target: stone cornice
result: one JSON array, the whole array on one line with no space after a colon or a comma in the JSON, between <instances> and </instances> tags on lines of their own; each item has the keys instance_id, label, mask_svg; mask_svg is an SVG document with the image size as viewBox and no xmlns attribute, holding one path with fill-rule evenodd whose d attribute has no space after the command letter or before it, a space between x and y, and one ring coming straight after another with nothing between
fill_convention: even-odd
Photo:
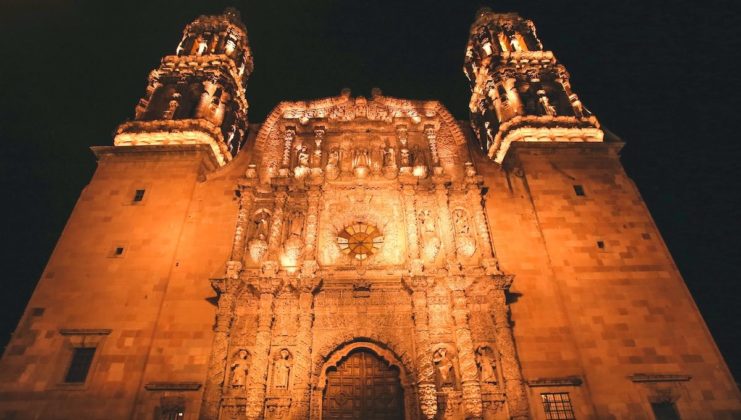
<instances>
[{"instance_id":1,"label":"stone cornice","mask_svg":"<svg viewBox=\"0 0 741 420\"><path fill-rule=\"evenodd\" d=\"M578 376L570 376L566 377L544 378L539 378L527 381L528 386L533 387L547 387L570 386L581 386L583 382L582 378Z\"/></svg>"},{"instance_id":2,"label":"stone cornice","mask_svg":"<svg viewBox=\"0 0 741 420\"><path fill-rule=\"evenodd\" d=\"M692 379L692 376L688 375L678 374L653 374L637 373L627 377L633 382L639 383L652 382L677 382L688 381Z\"/></svg>"},{"instance_id":3,"label":"stone cornice","mask_svg":"<svg viewBox=\"0 0 741 420\"><path fill-rule=\"evenodd\" d=\"M160 153L181 154L192 154L206 152L208 169L210 170L219 166L219 164L210 146L205 144L172 144L168 145L141 145L121 147L117 146L91 146L90 148L98 160L106 156L123 155L145 155L153 153L160 154Z\"/></svg>"},{"instance_id":4,"label":"stone cornice","mask_svg":"<svg viewBox=\"0 0 741 420\"><path fill-rule=\"evenodd\" d=\"M151 382L144 385L144 388L149 391L195 391L199 390L202 386L202 384L198 382Z\"/></svg>"},{"instance_id":5,"label":"stone cornice","mask_svg":"<svg viewBox=\"0 0 741 420\"><path fill-rule=\"evenodd\" d=\"M83 335L108 335L113 331L110 329L100 329L78 328L60 328L59 331L60 334L65 336L78 335L76 336Z\"/></svg>"}]
</instances>

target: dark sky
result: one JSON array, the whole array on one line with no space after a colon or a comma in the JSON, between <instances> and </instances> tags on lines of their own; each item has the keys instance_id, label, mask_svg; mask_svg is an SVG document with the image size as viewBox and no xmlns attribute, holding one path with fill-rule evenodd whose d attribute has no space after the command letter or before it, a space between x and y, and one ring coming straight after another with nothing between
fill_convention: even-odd
<instances>
[{"instance_id":1,"label":"dark sky","mask_svg":"<svg viewBox=\"0 0 741 420\"><path fill-rule=\"evenodd\" d=\"M89 181L96 166L90 145L110 145L115 126L133 115L134 106L143 94L147 76L164 54L173 54L183 27L201 13L218 13L231 4L241 10L255 58L255 71L247 87L251 121L259 123L278 101L334 96L349 86L355 95L369 95L372 87L379 86L387 96L441 100L458 119L466 119L469 92L461 68L469 27L479 6L487 5L498 11L516 11L534 21L546 49L553 50L572 75L572 87L603 124L626 141L622 162L641 192L719 346L736 377L741 379L741 314L739 274L741 225L739 179L741 95L737 63L741 46L739 6L736 1L494 1L276 1L114 1L4 0L0 6L0 176L2 195L2 298L0 305L0 343L6 343L21 314L83 186Z\"/></svg>"}]
</instances>

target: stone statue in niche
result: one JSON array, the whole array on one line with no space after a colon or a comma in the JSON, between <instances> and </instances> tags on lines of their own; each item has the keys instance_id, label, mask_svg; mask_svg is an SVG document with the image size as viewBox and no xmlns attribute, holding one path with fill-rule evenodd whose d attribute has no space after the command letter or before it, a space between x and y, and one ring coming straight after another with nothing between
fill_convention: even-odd
<instances>
[{"instance_id":1,"label":"stone statue in niche","mask_svg":"<svg viewBox=\"0 0 741 420\"><path fill-rule=\"evenodd\" d=\"M470 232L469 218L465 209L458 208L453 211L453 223L454 227L457 252L461 255L466 257L470 257L475 253L476 247L476 243Z\"/></svg>"},{"instance_id":2,"label":"stone statue in niche","mask_svg":"<svg viewBox=\"0 0 741 420\"><path fill-rule=\"evenodd\" d=\"M425 158L424 154L418 147L414 147L413 152L412 150L413 162L415 167L422 166L426 166Z\"/></svg>"},{"instance_id":3,"label":"stone statue in niche","mask_svg":"<svg viewBox=\"0 0 741 420\"><path fill-rule=\"evenodd\" d=\"M306 146L304 145L299 149L298 154L298 158L299 166L302 167L308 167L309 165L309 154Z\"/></svg>"},{"instance_id":4,"label":"stone statue in niche","mask_svg":"<svg viewBox=\"0 0 741 420\"><path fill-rule=\"evenodd\" d=\"M339 176L340 172L339 161L340 163L340 151L338 147L334 147L330 149L328 156L327 164L325 168L327 178L331 180L335 179Z\"/></svg>"},{"instance_id":5,"label":"stone statue in niche","mask_svg":"<svg viewBox=\"0 0 741 420\"><path fill-rule=\"evenodd\" d=\"M468 235L470 230L468 223L468 218L465 210L459 208L454 210L454 223L455 229L457 234Z\"/></svg>"},{"instance_id":6,"label":"stone statue in niche","mask_svg":"<svg viewBox=\"0 0 741 420\"><path fill-rule=\"evenodd\" d=\"M300 238L302 236L304 225L304 216L303 212L299 211L294 211L291 215L289 222L288 220L289 226L289 236L298 237Z\"/></svg>"},{"instance_id":7,"label":"stone statue in niche","mask_svg":"<svg viewBox=\"0 0 741 420\"><path fill-rule=\"evenodd\" d=\"M285 348L280 350L279 354L274 363L273 383L275 388L282 389L287 389L289 385L289 382L292 365L291 356L290 352Z\"/></svg>"},{"instance_id":8,"label":"stone statue in niche","mask_svg":"<svg viewBox=\"0 0 741 420\"><path fill-rule=\"evenodd\" d=\"M248 371L248 354L246 350L242 349L237 352L231 365L231 384L232 388L243 388L246 386Z\"/></svg>"},{"instance_id":9,"label":"stone statue in niche","mask_svg":"<svg viewBox=\"0 0 741 420\"><path fill-rule=\"evenodd\" d=\"M489 56L493 53L491 41L491 37L487 28L485 26L480 27L477 35L477 39L483 51L485 56Z\"/></svg>"},{"instance_id":10,"label":"stone statue in niche","mask_svg":"<svg viewBox=\"0 0 741 420\"><path fill-rule=\"evenodd\" d=\"M440 348L434 353L433 360L436 367L438 381L441 387L453 387L455 384L455 380L453 362L447 354L447 350L444 348Z\"/></svg>"},{"instance_id":11,"label":"stone statue in niche","mask_svg":"<svg viewBox=\"0 0 741 420\"><path fill-rule=\"evenodd\" d=\"M269 224L269 219L270 217L268 213L264 211L262 211L257 214L254 222L255 224L255 233L253 236L254 239L266 240L268 236Z\"/></svg>"},{"instance_id":12,"label":"stone statue in niche","mask_svg":"<svg viewBox=\"0 0 741 420\"><path fill-rule=\"evenodd\" d=\"M253 223L254 223L254 232L251 239L248 243L248 248L251 256L254 261L259 261L264 255L267 250L267 240L269 232L270 216L267 211L259 211L255 216Z\"/></svg>"},{"instance_id":13,"label":"stone statue in niche","mask_svg":"<svg viewBox=\"0 0 741 420\"><path fill-rule=\"evenodd\" d=\"M441 242L435 233L436 226L434 217L429 209L422 209L418 214L418 223L419 223L423 246L423 257L426 262L432 262L436 257L441 247Z\"/></svg>"},{"instance_id":14,"label":"stone statue in niche","mask_svg":"<svg viewBox=\"0 0 741 420\"><path fill-rule=\"evenodd\" d=\"M509 40L510 47L512 51L522 51L523 49L521 44L519 40L516 35L516 34L513 33L508 36Z\"/></svg>"},{"instance_id":15,"label":"stone statue in niche","mask_svg":"<svg viewBox=\"0 0 741 420\"><path fill-rule=\"evenodd\" d=\"M428 169L427 167L424 154L419 148L415 146L411 153L411 156L414 167L413 168L413 175L420 178L426 178Z\"/></svg>"},{"instance_id":16,"label":"stone statue in niche","mask_svg":"<svg viewBox=\"0 0 741 420\"><path fill-rule=\"evenodd\" d=\"M546 96L546 92L541 89L537 91L538 98L538 102L544 115L552 116L556 116L556 108L550 104L549 98Z\"/></svg>"},{"instance_id":17,"label":"stone statue in niche","mask_svg":"<svg viewBox=\"0 0 741 420\"><path fill-rule=\"evenodd\" d=\"M483 383L497 384L496 364L492 355L492 350L487 346L481 346L476 351L476 361L479 369L480 379Z\"/></svg>"},{"instance_id":18,"label":"stone statue in niche","mask_svg":"<svg viewBox=\"0 0 741 420\"><path fill-rule=\"evenodd\" d=\"M424 209L419 212L419 217L418 217L423 233L431 233L435 231L435 224L434 219L430 210L428 209Z\"/></svg>"},{"instance_id":19,"label":"stone statue in niche","mask_svg":"<svg viewBox=\"0 0 741 420\"><path fill-rule=\"evenodd\" d=\"M384 167L396 167L396 155L395 150L393 147L389 147L383 151L384 161Z\"/></svg>"},{"instance_id":20,"label":"stone statue in niche","mask_svg":"<svg viewBox=\"0 0 741 420\"><path fill-rule=\"evenodd\" d=\"M177 110L179 106L179 102L180 94L175 92L168 103L168 107L163 114L163 119L173 119Z\"/></svg>"},{"instance_id":21,"label":"stone statue in niche","mask_svg":"<svg viewBox=\"0 0 741 420\"><path fill-rule=\"evenodd\" d=\"M355 174L358 178L363 178L367 176L370 170L371 163L368 150L364 148L360 148L353 151L353 158L352 162L353 170Z\"/></svg>"},{"instance_id":22,"label":"stone statue in niche","mask_svg":"<svg viewBox=\"0 0 741 420\"><path fill-rule=\"evenodd\" d=\"M301 145L297 150L297 157L298 165L294 169L294 177L298 179L304 178L310 172L309 163L310 154L309 153L306 145Z\"/></svg>"},{"instance_id":23,"label":"stone statue in niche","mask_svg":"<svg viewBox=\"0 0 741 420\"><path fill-rule=\"evenodd\" d=\"M401 152L401 157L400 159L402 168L403 167L407 167L411 166L411 159L410 152L407 148L402 148L400 152Z\"/></svg>"},{"instance_id":24,"label":"stone statue in niche","mask_svg":"<svg viewBox=\"0 0 741 420\"><path fill-rule=\"evenodd\" d=\"M396 162L396 152L393 147L389 147L385 149L382 149L383 161L383 171L386 178L392 179L396 176L398 172L398 168Z\"/></svg>"},{"instance_id":25,"label":"stone statue in niche","mask_svg":"<svg viewBox=\"0 0 741 420\"><path fill-rule=\"evenodd\" d=\"M298 263L299 258L301 254L303 246L303 241L302 237L304 226L304 214L300 211L295 211L289 214L291 215L288 221L288 234L284 246L284 253L285 259L282 263L295 267Z\"/></svg>"}]
</instances>

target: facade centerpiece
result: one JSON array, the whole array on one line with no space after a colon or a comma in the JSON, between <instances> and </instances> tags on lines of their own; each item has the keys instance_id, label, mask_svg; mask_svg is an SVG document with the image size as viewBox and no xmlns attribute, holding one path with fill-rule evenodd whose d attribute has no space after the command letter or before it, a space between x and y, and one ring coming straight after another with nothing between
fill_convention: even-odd
<instances>
[{"instance_id":1,"label":"facade centerpiece","mask_svg":"<svg viewBox=\"0 0 741 420\"><path fill-rule=\"evenodd\" d=\"M439 101L394 98L374 88L369 97L353 96L348 89L325 99L280 102L262 124L248 125L245 85L253 66L245 28L234 9L217 16L202 16L186 27L181 44L150 76L146 95L135 108L135 120L120 125L112 145L93 147L99 167L79 201L0 364L0 418L96 418L240 420L245 419L532 419L733 418L741 415L740 395L641 199L619 162L620 140L605 137L597 121L571 90L567 72L541 44L531 21L482 9L476 16L465 55L465 72L471 82L471 122L457 121Z\"/></svg>"}]
</instances>

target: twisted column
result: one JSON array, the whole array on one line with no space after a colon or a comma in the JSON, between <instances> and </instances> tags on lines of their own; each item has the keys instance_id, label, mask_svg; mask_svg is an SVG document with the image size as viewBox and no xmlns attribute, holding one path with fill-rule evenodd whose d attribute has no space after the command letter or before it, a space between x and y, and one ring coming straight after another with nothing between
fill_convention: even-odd
<instances>
[{"instance_id":1,"label":"twisted column","mask_svg":"<svg viewBox=\"0 0 741 420\"><path fill-rule=\"evenodd\" d=\"M214 335L211 353L209 360L207 377L204 386L204 395L199 418L207 420L218 420L220 405L221 389L224 382L228 355L228 342L234 311L235 293L237 288L235 280L225 279L213 279L212 286L218 293L218 303L214 327Z\"/></svg>"},{"instance_id":2,"label":"twisted column","mask_svg":"<svg viewBox=\"0 0 741 420\"><path fill-rule=\"evenodd\" d=\"M246 189L241 189L240 201L231 254L230 260L233 261L241 262L243 258L245 249L245 242L249 221L249 215L252 202L252 192Z\"/></svg>"},{"instance_id":3,"label":"twisted column","mask_svg":"<svg viewBox=\"0 0 741 420\"><path fill-rule=\"evenodd\" d=\"M509 308L506 302L506 292L509 288L513 280L512 276L499 275L494 277L495 288L490 295L492 312L494 318L496 343L500 356L500 360L510 414L512 419L530 419L526 387L521 371L519 360L517 355L512 327L509 318Z\"/></svg>"},{"instance_id":4,"label":"twisted column","mask_svg":"<svg viewBox=\"0 0 741 420\"><path fill-rule=\"evenodd\" d=\"M249 374L247 396L246 419L255 420L262 418L266 391L266 383L269 366L269 353L271 341L271 329L274 317L273 310L274 294L277 289L275 283L278 279L262 278L258 287L259 292L258 311L258 323L255 344L253 348L253 359Z\"/></svg>"},{"instance_id":5,"label":"twisted column","mask_svg":"<svg viewBox=\"0 0 741 420\"><path fill-rule=\"evenodd\" d=\"M270 232L268 240L268 254L274 257L277 250L280 246L281 237L284 215L285 206L288 196L287 191L280 189L275 193L274 208L272 218L272 222L270 228Z\"/></svg>"},{"instance_id":6,"label":"twisted column","mask_svg":"<svg viewBox=\"0 0 741 420\"><path fill-rule=\"evenodd\" d=\"M296 131L294 127L290 126L285 128L284 137L284 147L282 160L281 165L282 168L289 168L291 161L291 152L294 139L296 135Z\"/></svg>"},{"instance_id":7,"label":"twisted column","mask_svg":"<svg viewBox=\"0 0 741 420\"><path fill-rule=\"evenodd\" d=\"M424 128L425 137L426 137L430 148L433 166L438 166L440 162L439 161L439 157L437 147L437 139L434 125L425 125Z\"/></svg>"},{"instance_id":8,"label":"twisted column","mask_svg":"<svg viewBox=\"0 0 741 420\"><path fill-rule=\"evenodd\" d=\"M417 225L415 202L416 200L414 186L410 184L406 184L402 186L402 198L405 215L408 247L408 250L410 261L418 259L420 255L419 244L419 239Z\"/></svg>"},{"instance_id":9,"label":"twisted column","mask_svg":"<svg viewBox=\"0 0 741 420\"><path fill-rule=\"evenodd\" d=\"M294 379L293 388L294 397L289 418L298 420L309 419L311 384L311 362L312 340L312 326L314 318L314 291L313 282L309 281L301 285L299 299L299 321L298 332L296 338L296 347L294 361Z\"/></svg>"},{"instance_id":10,"label":"twisted column","mask_svg":"<svg viewBox=\"0 0 741 420\"><path fill-rule=\"evenodd\" d=\"M306 217L305 240L305 252L306 258L311 260L315 258L319 214L319 205L322 193L321 186L310 186L308 193L308 205Z\"/></svg>"},{"instance_id":11,"label":"twisted column","mask_svg":"<svg viewBox=\"0 0 741 420\"><path fill-rule=\"evenodd\" d=\"M474 347L470 330L469 321L469 312L467 308L466 298L463 285L454 280L452 283L452 301L453 303L452 314L455 326L455 339L461 371L461 379L463 399L466 416L466 418L481 418L483 409L480 384L478 378L478 371L474 351Z\"/></svg>"},{"instance_id":12,"label":"twisted column","mask_svg":"<svg viewBox=\"0 0 741 420\"><path fill-rule=\"evenodd\" d=\"M448 190L443 181L441 180L435 183L435 194L438 206L439 230L444 246L446 255L448 262L457 261L457 256L454 238L453 226L450 215L449 204Z\"/></svg>"},{"instance_id":13,"label":"twisted column","mask_svg":"<svg viewBox=\"0 0 741 420\"><path fill-rule=\"evenodd\" d=\"M429 332L429 320L426 290L430 282L426 277L413 277L406 283L412 291L412 298L416 345L417 385L420 408L426 419L430 420L436 417L437 411L437 392L435 382L435 369L432 356Z\"/></svg>"},{"instance_id":14,"label":"twisted column","mask_svg":"<svg viewBox=\"0 0 741 420\"><path fill-rule=\"evenodd\" d=\"M500 273L496 259L497 257L491 244L491 238L489 235L489 226L486 221L486 217L484 214L484 205L479 187L474 184L469 184L466 194L466 200L468 201L479 238L479 248L481 255L482 262L487 269L487 273L496 274Z\"/></svg>"}]
</instances>

